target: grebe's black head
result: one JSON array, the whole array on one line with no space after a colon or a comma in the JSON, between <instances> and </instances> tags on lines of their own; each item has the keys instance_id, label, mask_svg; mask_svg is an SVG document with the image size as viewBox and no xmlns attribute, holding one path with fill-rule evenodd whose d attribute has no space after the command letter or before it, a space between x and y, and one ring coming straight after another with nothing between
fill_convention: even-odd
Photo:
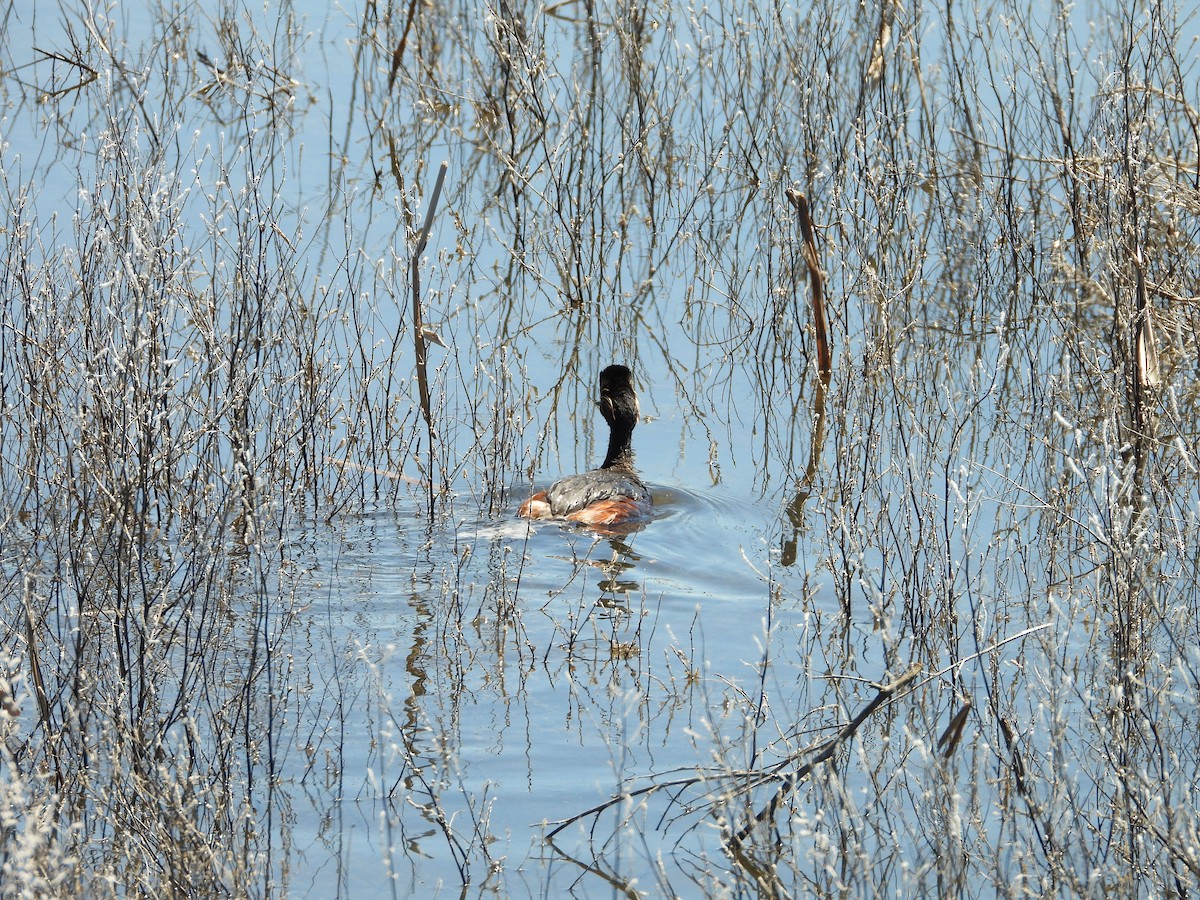
<instances>
[{"instance_id":1,"label":"grebe's black head","mask_svg":"<svg viewBox=\"0 0 1200 900\"><path fill-rule=\"evenodd\" d=\"M630 369L621 365L611 365L601 372L600 379L600 411L610 427L609 447L602 468L621 468L632 469L633 457L631 437L640 415L640 408L634 387Z\"/></svg>"},{"instance_id":2,"label":"grebe's black head","mask_svg":"<svg viewBox=\"0 0 1200 900\"><path fill-rule=\"evenodd\" d=\"M622 365L611 365L601 372L600 379L600 411L611 427L626 429L631 432L636 425L640 414L640 408L634 388L630 369Z\"/></svg>"}]
</instances>

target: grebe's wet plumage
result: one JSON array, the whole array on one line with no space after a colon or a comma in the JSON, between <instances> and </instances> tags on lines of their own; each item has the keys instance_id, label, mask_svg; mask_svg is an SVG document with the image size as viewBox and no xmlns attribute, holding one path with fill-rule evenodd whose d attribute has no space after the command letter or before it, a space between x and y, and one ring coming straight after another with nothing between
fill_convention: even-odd
<instances>
[{"instance_id":1,"label":"grebe's wet plumage","mask_svg":"<svg viewBox=\"0 0 1200 900\"><path fill-rule=\"evenodd\" d=\"M600 411L610 428L608 451L600 468L561 479L546 490L536 494L520 507L519 515L531 518L562 518L592 526L609 526L648 516L652 508L650 493L633 469L632 434L641 413L629 368L614 364L605 369L600 376Z\"/></svg>"}]
</instances>

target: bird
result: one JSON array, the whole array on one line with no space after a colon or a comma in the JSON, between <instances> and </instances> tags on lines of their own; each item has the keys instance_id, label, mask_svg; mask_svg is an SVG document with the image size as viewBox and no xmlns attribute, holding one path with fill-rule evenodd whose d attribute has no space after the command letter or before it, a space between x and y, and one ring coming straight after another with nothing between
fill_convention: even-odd
<instances>
[{"instance_id":1,"label":"bird","mask_svg":"<svg viewBox=\"0 0 1200 900\"><path fill-rule=\"evenodd\" d=\"M557 518L600 528L631 522L649 517L653 509L650 491L635 472L631 438L641 412L630 369L623 365L610 365L601 372L599 380L600 395L599 408L610 429L607 454L601 467L557 480L549 489L536 493L520 506L517 515L531 519Z\"/></svg>"}]
</instances>

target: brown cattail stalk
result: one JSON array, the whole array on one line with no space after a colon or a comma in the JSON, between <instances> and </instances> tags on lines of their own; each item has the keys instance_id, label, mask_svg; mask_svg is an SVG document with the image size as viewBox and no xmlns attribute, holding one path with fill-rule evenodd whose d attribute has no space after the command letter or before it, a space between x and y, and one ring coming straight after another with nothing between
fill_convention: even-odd
<instances>
[{"instance_id":1,"label":"brown cattail stalk","mask_svg":"<svg viewBox=\"0 0 1200 900\"><path fill-rule=\"evenodd\" d=\"M812 289L813 320L817 355L818 371L824 381L828 382L832 371L832 357L828 336L827 322L825 310L825 279L819 263L815 241L815 234L808 201L802 193L793 189L789 189L785 192L788 199L796 209L799 216L803 242L802 251L809 272Z\"/></svg>"},{"instance_id":2,"label":"brown cattail stalk","mask_svg":"<svg viewBox=\"0 0 1200 900\"><path fill-rule=\"evenodd\" d=\"M434 460L435 438L427 370L427 344L422 318L420 290L420 260L426 246L440 194L448 167L448 162L442 162L429 203L424 224L415 246L411 262L413 315L412 328L416 361L416 371L422 412L426 422L429 445L429 512L432 519L434 498Z\"/></svg>"}]
</instances>

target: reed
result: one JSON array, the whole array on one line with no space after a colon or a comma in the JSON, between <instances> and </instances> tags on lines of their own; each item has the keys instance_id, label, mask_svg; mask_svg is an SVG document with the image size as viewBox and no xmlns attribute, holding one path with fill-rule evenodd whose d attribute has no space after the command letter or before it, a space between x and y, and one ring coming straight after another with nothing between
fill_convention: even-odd
<instances>
[{"instance_id":1,"label":"reed","mask_svg":"<svg viewBox=\"0 0 1200 900\"><path fill-rule=\"evenodd\" d=\"M506 895L646 891L666 895L1187 895L1196 879L1197 664L1200 618L1195 362L1200 331L1194 15L1180 3L1104 8L1093 29L1062 3L1042 22L1014 3L858 6L815 4L367 4L348 25L332 13L317 30L286 4L275 10L68 6L28 24L14 6L0 20L0 205L0 619L0 893L16 896L273 896L304 892L318 876L350 896L375 866L398 896L447 880ZM615 359L656 374L647 399L670 513L639 534L513 534L511 486L527 474L581 470L594 461L593 373ZM338 40L354 69L341 94L310 68ZM733 560L745 580L717 602L704 568ZM718 602L736 604L743 633L703 634ZM546 745L562 805L542 826ZM724 643L750 634L754 649L720 672ZM690 533L691 501L712 514Z\"/></svg>"}]
</instances>

